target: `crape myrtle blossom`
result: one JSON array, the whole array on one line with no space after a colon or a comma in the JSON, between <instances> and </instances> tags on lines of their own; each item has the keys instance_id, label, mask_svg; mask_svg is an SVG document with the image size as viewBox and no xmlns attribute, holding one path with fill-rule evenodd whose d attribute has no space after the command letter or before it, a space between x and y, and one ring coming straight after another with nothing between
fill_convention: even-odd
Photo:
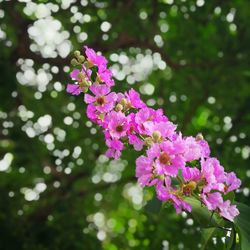
<instances>
[{"instance_id":1,"label":"crape myrtle blossom","mask_svg":"<svg viewBox=\"0 0 250 250\"><path fill-rule=\"evenodd\" d=\"M89 87L90 91L95 95L93 96L86 93L84 96L84 102L93 106L101 113L105 113L111 111L114 107L117 96L116 95L114 92L110 93L110 89L109 87L105 85L102 85L95 83Z\"/></svg>"},{"instance_id":2,"label":"crape myrtle blossom","mask_svg":"<svg viewBox=\"0 0 250 250\"><path fill-rule=\"evenodd\" d=\"M191 212L192 207L185 198L190 197L197 199L210 210L231 221L239 214L237 207L232 204L230 200L226 200L225 195L239 188L242 182L236 177L234 172L227 173L221 165L218 159L210 156L210 149L208 144L200 133L196 137L190 136L186 137L176 130L178 126L171 122L161 109L156 110L148 107L141 99L139 94L136 90L132 89L124 93L118 93L112 92L111 87L115 85L112 76L112 72L107 66L108 62L104 56L98 54L92 49L85 46L85 57L78 51L74 52L75 58L71 61L74 68L70 75L73 83L67 85L66 91L73 95L78 95L84 93L84 101L86 104L87 117L102 128L107 148L106 155L111 158L118 159L125 148L130 145L137 151L143 151L142 155L137 158L135 172L139 184L143 187L147 187L154 186L159 200L173 204L177 213L184 211Z\"/></svg>"}]
</instances>

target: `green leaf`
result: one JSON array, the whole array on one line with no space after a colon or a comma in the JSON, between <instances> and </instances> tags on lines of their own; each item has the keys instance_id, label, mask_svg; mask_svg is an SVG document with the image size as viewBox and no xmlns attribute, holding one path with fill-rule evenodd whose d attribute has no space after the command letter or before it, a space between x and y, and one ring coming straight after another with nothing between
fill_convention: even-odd
<instances>
[{"instance_id":1,"label":"green leaf","mask_svg":"<svg viewBox=\"0 0 250 250\"><path fill-rule=\"evenodd\" d=\"M237 230L240 236L240 240L241 250L249 250L250 248L250 222L249 218L250 214L250 207L244 204L236 202L237 208L238 208L240 212L239 216L237 216L234 222Z\"/></svg>"},{"instance_id":2,"label":"green leaf","mask_svg":"<svg viewBox=\"0 0 250 250\"><path fill-rule=\"evenodd\" d=\"M207 228L219 226L223 226L223 219L219 218L217 218L216 214L214 214L207 209L206 207L201 204L201 202L194 198L191 198L189 197L185 199L188 203L190 203L192 207L192 211L191 214L195 220L196 221L204 228Z\"/></svg>"},{"instance_id":3,"label":"green leaf","mask_svg":"<svg viewBox=\"0 0 250 250\"><path fill-rule=\"evenodd\" d=\"M200 250L205 250L207 246L208 243L213 236L217 228L215 227L211 227L213 228L206 228L202 229L202 245Z\"/></svg>"}]
</instances>

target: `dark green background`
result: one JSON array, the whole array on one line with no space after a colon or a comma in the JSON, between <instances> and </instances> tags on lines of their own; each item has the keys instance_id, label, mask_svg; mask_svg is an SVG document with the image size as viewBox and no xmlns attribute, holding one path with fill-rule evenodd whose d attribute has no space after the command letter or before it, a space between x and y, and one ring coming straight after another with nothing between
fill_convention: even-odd
<instances>
[{"instance_id":1,"label":"dark green background","mask_svg":"<svg viewBox=\"0 0 250 250\"><path fill-rule=\"evenodd\" d=\"M146 201L152 197L152 190L143 190L143 205L135 205L131 197L141 192L136 186L135 173L135 160L138 154L131 149L125 150L119 163L104 161L102 155L106 149L102 133L97 129L97 133L86 123L85 108L82 98L69 96L64 89L69 80L68 73L64 72L64 66L69 65L70 57L45 58L38 52L32 52L30 46L33 42L26 30L38 19L35 14L28 16L22 11L27 4L12 0L0 2L0 8L4 14L0 19L0 28L6 35L0 39L0 160L8 153L13 154L13 160L7 171L0 172L0 249L34 249L38 250L53 249L106 249L110 250L131 249L169 249L197 249L201 239L200 227L184 216L177 215L172 207L167 208L158 213L155 207L148 210L144 208ZM250 147L249 143L250 69L250 1L245 0L225 1L208 0L188 1L153 0L101 1L75 1L66 9L61 8L61 1L32 1L36 3L52 3L58 5L58 10L50 15L62 23L62 29L69 31L72 50L79 49L85 44L103 52L107 58L114 53L119 54L125 53L132 62L136 57L140 66L140 54L160 56L167 66L163 71L155 66L145 79L136 82L132 87L139 91L147 82L154 86L154 93L150 95L142 95L143 100L153 104L154 108L163 108L168 116L178 125L178 129L185 135L194 135L201 132L211 145L212 155L218 157L227 171L235 171L242 181L242 187L236 195L236 200L250 205L249 195L249 182L250 174L249 161ZM16 73L22 71L17 62L20 58L33 60L35 72L49 63L48 71L53 76L40 100L35 98L38 94L37 86L20 85ZM26 132L27 126L33 126L41 116L47 115L52 116L52 124L47 130L30 139ZM28 190L33 190L37 183L45 183L47 188L39 196L38 200L27 201L24 194ZM76 6L78 12L91 17L89 22L72 22L72 6ZM55 138L53 151L48 149L43 137L47 134L52 134ZM79 42L73 26L80 25L80 32L87 32L87 41ZM131 87L125 79L121 81L116 80L116 91L124 91ZM25 108L33 112L34 116L21 119L20 111ZM65 131L65 141L56 140L57 127ZM224 249L221 239L217 238L217 246L210 244L207 249ZM110 30L105 33L99 28L105 20L111 24ZM71 155L77 145L83 148L80 155L75 158ZM107 182L110 174L118 173L118 180L113 183ZM73 125L66 125L63 119L68 116L73 117ZM66 149L70 153L59 160L58 152ZM62 91L55 90L53 84L58 81L63 85ZM106 172L106 179L95 184L96 176L103 176ZM121 63L110 61L110 66L123 68ZM161 35L162 45L154 41L155 35ZM59 73L51 73L51 66L58 66ZM103 40L103 34L108 34L108 40ZM105 240L100 240L104 231L106 235Z\"/></svg>"}]
</instances>

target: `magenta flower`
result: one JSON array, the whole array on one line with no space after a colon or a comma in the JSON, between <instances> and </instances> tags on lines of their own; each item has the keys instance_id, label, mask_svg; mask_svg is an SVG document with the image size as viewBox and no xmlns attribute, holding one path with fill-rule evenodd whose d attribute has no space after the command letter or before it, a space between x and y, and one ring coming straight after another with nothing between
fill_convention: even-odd
<instances>
[{"instance_id":1,"label":"magenta flower","mask_svg":"<svg viewBox=\"0 0 250 250\"><path fill-rule=\"evenodd\" d=\"M230 201L228 200L220 204L219 209L220 210L219 213L221 216L233 222L234 218L238 215L239 215L239 211L236 207L236 205L231 205Z\"/></svg>"},{"instance_id":2,"label":"magenta flower","mask_svg":"<svg viewBox=\"0 0 250 250\"><path fill-rule=\"evenodd\" d=\"M170 141L165 141L159 144L153 144L150 149L147 150L147 154L151 159L155 159L155 173L158 175L165 175L174 177L178 175L178 170L184 167L185 165L184 157L179 154L178 155L178 151L179 150L174 147L174 143Z\"/></svg>"},{"instance_id":3,"label":"magenta flower","mask_svg":"<svg viewBox=\"0 0 250 250\"><path fill-rule=\"evenodd\" d=\"M203 157L203 150L201 146L195 138L191 136L184 138L185 146L184 157L186 161L190 161L197 160Z\"/></svg>"},{"instance_id":4,"label":"magenta flower","mask_svg":"<svg viewBox=\"0 0 250 250\"><path fill-rule=\"evenodd\" d=\"M172 203L176 210L177 215L178 214L182 212L183 210L186 211L191 212L192 210L192 206L174 193L172 189L171 191L171 187L169 183L171 181L166 181L168 182L167 184L163 182L158 182L156 188L157 195L158 199L164 201L168 201Z\"/></svg>"},{"instance_id":5,"label":"magenta flower","mask_svg":"<svg viewBox=\"0 0 250 250\"><path fill-rule=\"evenodd\" d=\"M129 127L126 116L120 111L118 112L112 111L106 115L105 120L105 126L108 130L111 136L112 137L118 139L122 137L126 136L127 131Z\"/></svg>"},{"instance_id":6,"label":"magenta flower","mask_svg":"<svg viewBox=\"0 0 250 250\"><path fill-rule=\"evenodd\" d=\"M74 95L79 95L82 91L80 86L76 84L67 84L67 86L66 91L71 94Z\"/></svg>"},{"instance_id":7,"label":"magenta flower","mask_svg":"<svg viewBox=\"0 0 250 250\"><path fill-rule=\"evenodd\" d=\"M103 84L99 84L95 83L94 84L90 86L90 89L95 96L92 96L88 94L85 94L84 99L85 103L90 104L95 106L96 110L100 111L101 113L105 113L110 111L114 108L117 97L115 93L114 92L110 93L110 88Z\"/></svg>"},{"instance_id":8,"label":"magenta flower","mask_svg":"<svg viewBox=\"0 0 250 250\"><path fill-rule=\"evenodd\" d=\"M135 150L137 151L141 151L143 147L144 143L144 141L143 141L136 136L137 135L132 134L130 135L128 135L129 141L130 144L133 145Z\"/></svg>"},{"instance_id":9,"label":"magenta flower","mask_svg":"<svg viewBox=\"0 0 250 250\"><path fill-rule=\"evenodd\" d=\"M80 78L79 77L79 73L83 74L85 76L86 80L89 80L92 73L93 72L89 69L87 70L85 66L82 66L82 70L81 71L78 69L73 69L73 70L70 74L71 79L76 81L80 81L82 79Z\"/></svg>"},{"instance_id":10,"label":"magenta flower","mask_svg":"<svg viewBox=\"0 0 250 250\"><path fill-rule=\"evenodd\" d=\"M140 98L140 96L138 92L133 89L130 89L129 91L125 93L125 95L126 99L132 108L145 108L146 106L146 105Z\"/></svg>"},{"instance_id":11,"label":"magenta flower","mask_svg":"<svg viewBox=\"0 0 250 250\"><path fill-rule=\"evenodd\" d=\"M196 142L200 145L201 149L201 157L208 158L210 155L210 149L208 144L207 141L203 140L199 140Z\"/></svg>"},{"instance_id":12,"label":"magenta flower","mask_svg":"<svg viewBox=\"0 0 250 250\"><path fill-rule=\"evenodd\" d=\"M201 174L199 169L194 167L190 168L192 167L186 167L182 168L182 175L184 179L186 182L191 181L193 181L198 182L201 178Z\"/></svg>"},{"instance_id":13,"label":"magenta flower","mask_svg":"<svg viewBox=\"0 0 250 250\"><path fill-rule=\"evenodd\" d=\"M184 210L190 212L192 209L191 205L184 200L186 196L194 196L210 210L220 214L223 217L231 221L240 213L235 206L229 200L223 201L223 195L228 193L240 187L241 182L236 176L234 172L226 173L216 158L210 158L210 149L208 144L201 135L195 138L191 136L182 138L182 134L176 132L177 126L168 120L168 117L164 115L162 109L155 110L146 106L146 104L141 100L138 92L132 89L124 93L117 93L111 92L110 87L114 86L114 81L112 78L112 71L107 68L107 61L104 56L99 55L92 49L85 46L85 50L88 63L79 70L75 69L71 72L70 77L78 84L67 84L67 92L78 96L81 92L89 89L92 93L85 94L84 100L87 104L87 117L93 122L99 125L103 130L107 147L106 156L116 159L120 157L122 151L125 143L133 146L135 150L139 151L147 146L146 154L138 157L136 161L136 175L138 182L142 187L149 186L154 186L158 199L172 203L178 213ZM175 184L174 180L178 180L179 184ZM91 70L93 66L96 66L95 70ZM94 84L92 78L97 80ZM94 76L90 77L92 73ZM194 165L197 167L190 167Z\"/></svg>"},{"instance_id":14,"label":"magenta flower","mask_svg":"<svg viewBox=\"0 0 250 250\"><path fill-rule=\"evenodd\" d=\"M201 197L204 203L207 207L210 210L214 210L219 207L222 202L223 204L223 199L221 193L217 192L213 192L215 193L201 194Z\"/></svg>"},{"instance_id":15,"label":"magenta flower","mask_svg":"<svg viewBox=\"0 0 250 250\"><path fill-rule=\"evenodd\" d=\"M201 160L201 171L202 175L205 179L206 183L204 187L203 188L203 192L205 192L206 193L211 191L212 190L217 190L223 192L224 190L225 184L224 186L225 175L224 168L220 165L219 161L215 158L209 158L206 160Z\"/></svg>"},{"instance_id":16,"label":"magenta flower","mask_svg":"<svg viewBox=\"0 0 250 250\"><path fill-rule=\"evenodd\" d=\"M106 156L110 158L118 159L120 157L122 149L123 149L123 143L120 141L116 139L107 139L106 141L106 145L110 148L106 151Z\"/></svg>"},{"instance_id":17,"label":"magenta flower","mask_svg":"<svg viewBox=\"0 0 250 250\"><path fill-rule=\"evenodd\" d=\"M137 158L136 163L136 177L138 178L138 182L142 187L147 186L151 186L156 184L158 180L155 177L154 179L153 170L153 161L149 158L145 156L141 156Z\"/></svg>"},{"instance_id":18,"label":"magenta flower","mask_svg":"<svg viewBox=\"0 0 250 250\"><path fill-rule=\"evenodd\" d=\"M113 75L111 70L109 69L105 69L101 70L98 70L98 76L101 82L104 82L107 86L111 87L115 85L114 82L114 80L112 78Z\"/></svg>"},{"instance_id":19,"label":"magenta flower","mask_svg":"<svg viewBox=\"0 0 250 250\"><path fill-rule=\"evenodd\" d=\"M143 123L143 126L145 130L145 134L151 136L152 136L155 131L159 132L162 138L167 138L171 139L175 135L176 125L169 121L161 121L159 122L147 121Z\"/></svg>"},{"instance_id":20,"label":"magenta flower","mask_svg":"<svg viewBox=\"0 0 250 250\"><path fill-rule=\"evenodd\" d=\"M162 109L155 110L151 108L146 107L139 110L135 117L135 121L137 125L137 129L139 133L144 134L145 134L145 130L144 123L148 121L161 122L161 121L164 122L168 121L168 119L167 117L163 115L163 113Z\"/></svg>"},{"instance_id":21,"label":"magenta flower","mask_svg":"<svg viewBox=\"0 0 250 250\"><path fill-rule=\"evenodd\" d=\"M241 183L240 179L237 178L234 172L229 172L231 173L226 173L226 176L225 181L226 185L223 192L228 193L239 188L241 184Z\"/></svg>"},{"instance_id":22,"label":"magenta flower","mask_svg":"<svg viewBox=\"0 0 250 250\"><path fill-rule=\"evenodd\" d=\"M98 67L98 68L101 67L106 67L107 63L107 62L106 58L102 56L97 54L93 49L89 48L86 46L84 46L85 50L85 53L87 57L87 60L92 64Z\"/></svg>"}]
</instances>

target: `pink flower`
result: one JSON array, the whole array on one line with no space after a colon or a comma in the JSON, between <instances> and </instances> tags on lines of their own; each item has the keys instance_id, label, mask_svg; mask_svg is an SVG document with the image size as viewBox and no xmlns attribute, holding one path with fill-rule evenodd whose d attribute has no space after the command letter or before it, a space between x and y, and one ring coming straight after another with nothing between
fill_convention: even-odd
<instances>
[{"instance_id":1,"label":"pink flower","mask_svg":"<svg viewBox=\"0 0 250 250\"><path fill-rule=\"evenodd\" d=\"M92 122L97 123L98 123L98 116L96 112L96 108L92 105L87 105L87 109L86 110L87 116Z\"/></svg>"},{"instance_id":2,"label":"pink flower","mask_svg":"<svg viewBox=\"0 0 250 250\"><path fill-rule=\"evenodd\" d=\"M86 46L84 46L85 50L85 53L87 57L87 60L94 65L98 67L106 67L107 63L107 62L106 58L102 56L97 54L93 49L89 48Z\"/></svg>"},{"instance_id":3,"label":"pink flower","mask_svg":"<svg viewBox=\"0 0 250 250\"><path fill-rule=\"evenodd\" d=\"M112 78L113 75L111 70L109 69L105 69L101 70L98 70L98 76L102 83L103 81L107 86L111 87L115 85L114 82L114 80Z\"/></svg>"},{"instance_id":4,"label":"pink flower","mask_svg":"<svg viewBox=\"0 0 250 250\"><path fill-rule=\"evenodd\" d=\"M158 180L154 178L153 173L153 161L149 158L145 156L141 156L137 158L136 163L136 177L138 178L138 182L142 187L147 186L151 186L155 184Z\"/></svg>"},{"instance_id":5,"label":"pink flower","mask_svg":"<svg viewBox=\"0 0 250 250\"><path fill-rule=\"evenodd\" d=\"M112 137L118 139L122 137L126 136L127 131L129 127L126 116L120 111L118 112L112 111L106 115L105 120L105 124L106 130L107 128L109 132Z\"/></svg>"},{"instance_id":6,"label":"pink flower","mask_svg":"<svg viewBox=\"0 0 250 250\"><path fill-rule=\"evenodd\" d=\"M77 83L78 84L67 84L67 86L66 91L71 94L74 95L79 95L82 91L82 90L81 86ZM74 69L70 74L72 80L79 82L81 82L82 78L81 80L79 77L80 70L78 69ZM85 75L86 80L89 80L89 78L91 74L91 70L88 70L87 73L88 74L87 77L85 71L86 69L83 65L83 69L81 71L82 74Z\"/></svg>"},{"instance_id":7,"label":"pink flower","mask_svg":"<svg viewBox=\"0 0 250 250\"><path fill-rule=\"evenodd\" d=\"M170 186L169 183L167 185L165 182L163 186L163 182L158 182L156 188L158 200L159 199L163 201L167 201L171 202L174 206L177 214L181 213L184 210L190 212L192 211L192 206L188 203L173 193L173 191Z\"/></svg>"},{"instance_id":8,"label":"pink flower","mask_svg":"<svg viewBox=\"0 0 250 250\"><path fill-rule=\"evenodd\" d=\"M120 157L122 149L123 149L123 143L120 141L116 139L107 139L106 141L106 145L110 148L106 151L106 156L110 158L118 159Z\"/></svg>"},{"instance_id":9,"label":"pink flower","mask_svg":"<svg viewBox=\"0 0 250 250\"><path fill-rule=\"evenodd\" d=\"M147 121L143 123L143 125L145 130L145 134L151 136L152 136L155 131L160 132L162 138L167 138L171 139L175 135L176 125L169 121L163 122L164 121L156 122L151 121Z\"/></svg>"},{"instance_id":10,"label":"pink flower","mask_svg":"<svg viewBox=\"0 0 250 250\"><path fill-rule=\"evenodd\" d=\"M133 145L135 150L138 151L142 150L144 143L144 141L143 141L136 136L136 135L133 134L128 136L129 140L129 144Z\"/></svg>"},{"instance_id":11,"label":"pink flower","mask_svg":"<svg viewBox=\"0 0 250 250\"><path fill-rule=\"evenodd\" d=\"M236 207L236 205L231 205L230 201L228 200L220 204L219 209L220 210L219 214L223 217L233 222L234 218L238 215L239 215L239 211Z\"/></svg>"},{"instance_id":12,"label":"pink flower","mask_svg":"<svg viewBox=\"0 0 250 250\"><path fill-rule=\"evenodd\" d=\"M70 74L71 79L76 81L80 81L82 79L80 78L79 77L79 73L83 74L85 76L86 80L89 80L92 72L89 68L88 71L85 66L82 66L82 70L81 71L78 69L73 69L73 70Z\"/></svg>"},{"instance_id":13,"label":"pink flower","mask_svg":"<svg viewBox=\"0 0 250 250\"><path fill-rule=\"evenodd\" d=\"M202 156L203 151L201 146L196 140L194 137L191 136L189 137L184 138L185 146L184 157L186 161L191 161L200 159Z\"/></svg>"},{"instance_id":14,"label":"pink flower","mask_svg":"<svg viewBox=\"0 0 250 250\"><path fill-rule=\"evenodd\" d=\"M163 113L162 109L155 110L151 108L146 107L139 110L135 117L135 121L137 125L137 129L139 133L144 134L145 134L145 130L144 123L148 121L161 122L161 121L164 122L168 121L168 119L167 117L163 115Z\"/></svg>"},{"instance_id":15,"label":"pink flower","mask_svg":"<svg viewBox=\"0 0 250 250\"><path fill-rule=\"evenodd\" d=\"M95 96L92 96L88 94L85 94L84 99L84 100L87 104L91 104L95 106L96 110L101 111L99 112L104 113L108 112L114 108L115 102L117 98L116 94L114 92L110 93L110 88L103 84L99 85L101 84L94 83L94 84L90 86L90 89Z\"/></svg>"},{"instance_id":16,"label":"pink flower","mask_svg":"<svg viewBox=\"0 0 250 250\"><path fill-rule=\"evenodd\" d=\"M153 144L150 149L147 150L147 154L151 159L155 159L155 173L158 175L165 175L174 177L178 175L178 170L184 167L185 166L185 162L183 157L177 153L178 151L179 150L174 147L174 143L170 141L165 141L159 144Z\"/></svg>"},{"instance_id":17,"label":"pink flower","mask_svg":"<svg viewBox=\"0 0 250 250\"><path fill-rule=\"evenodd\" d=\"M133 108L145 108L146 106L146 105L140 98L140 97L139 93L134 90L135 89L130 89L129 91L125 93L125 96L128 102L132 107Z\"/></svg>"},{"instance_id":18,"label":"pink flower","mask_svg":"<svg viewBox=\"0 0 250 250\"><path fill-rule=\"evenodd\" d=\"M207 207L210 210L214 210L219 207L222 202L223 204L223 199L221 193L217 192L213 192L215 193L201 194L201 197L204 203Z\"/></svg>"},{"instance_id":19,"label":"pink flower","mask_svg":"<svg viewBox=\"0 0 250 250\"><path fill-rule=\"evenodd\" d=\"M198 182L200 180L201 176L200 170L198 168L192 167L193 168L189 167L184 167L182 170L182 175L185 181L187 182L189 181L193 181Z\"/></svg>"},{"instance_id":20,"label":"pink flower","mask_svg":"<svg viewBox=\"0 0 250 250\"><path fill-rule=\"evenodd\" d=\"M79 95L82 91L80 86L76 84L67 84L67 86L66 91L71 94L74 95Z\"/></svg>"},{"instance_id":21,"label":"pink flower","mask_svg":"<svg viewBox=\"0 0 250 250\"><path fill-rule=\"evenodd\" d=\"M209 192L212 190L224 191L225 184L224 186L225 175L224 168L220 165L219 161L215 158L209 158L206 160L201 160L201 172L206 181L206 183L203 189L203 192Z\"/></svg>"},{"instance_id":22,"label":"pink flower","mask_svg":"<svg viewBox=\"0 0 250 250\"><path fill-rule=\"evenodd\" d=\"M190 212L192 209L191 205L184 200L186 196L193 196L198 195L201 201L209 210L217 212L223 217L231 221L239 214L238 209L229 200L223 201L223 194L226 194L240 187L241 182L233 172L227 173L216 158L210 158L210 149L208 144L201 135L185 137L182 137L181 133L176 133L176 125L169 121L167 117L163 113L162 109L155 110L146 106L146 104L141 100L138 92L132 89L124 93L117 93L111 92L110 87L115 85L112 76L112 71L107 68L107 61L104 56L99 55L92 49L85 46L86 56L92 70L86 68L82 65L82 69L74 69L70 75L73 81L77 82L77 84L67 84L67 92L77 95L89 88L92 93L85 94L84 100L87 104L87 115L89 119L100 126L103 130L107 147L106 156L118 159L120 156L125 142L133 146L135 150L139 151L143 149L144 143L148 148L145 155L138 157L136 161L136 176L141 186L154 186L158 199L172 203L178 213L184 210ZM91 82L92 80L91 74L95 75L96 83ZM179 185L174 182L178 177ZM196 167L190 167L194 161Z\"/></svg>"},{"instance_id":23,"label":"pink flower","mask_svg":"<svg viewBox=\"0 0 250 250\"><path fill-rule=\"evenodd\" d=\"M228 193L239 188L241 184L241 183L240 179L237 178L234 172L229 172L231 173L226 173L226 177L225 181L226 185L223 192Z\"/></svg>"},{"instance_id":24,"label":"pink flower","mask_svg":"<svg viewBox=\"0 0 250 250\"><path fill-rule=\"evenodd\" d=\"M201 157L208 158L210 155L210 149L208 144L207 141L203 140L199 140L196 142L200 145L201 149Z\"/></svg>"}]
</instances>

